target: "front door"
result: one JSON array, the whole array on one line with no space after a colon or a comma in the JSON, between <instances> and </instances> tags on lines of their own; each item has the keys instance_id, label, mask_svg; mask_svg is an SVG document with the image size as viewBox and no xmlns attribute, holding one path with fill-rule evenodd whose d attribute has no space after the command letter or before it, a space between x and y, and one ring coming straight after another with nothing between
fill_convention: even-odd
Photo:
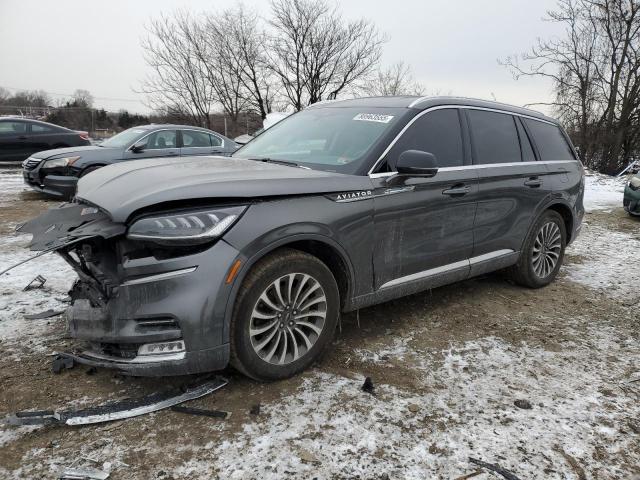
<instances>
[{"instance_id":1,"label":"front door","mask_svg":"<svg viewBox=\"0 0 640 480\"><path fill-rule=\"evenodd\" d=\"M124 153L124 160L161 157L174 157L180 155L180 150L178 146L176 130L157 130L135 143L145 145L143 151L134 152L129 149Z\"/></svg>"},{"instance_id":2,"label":"front door","mask_svg":"<svg viewBox=\"0 0 640 480\"><path fill-rule=\"evenodd\" d=\"M464 168L469 161L467 135L463 133L460 110L453 108L429 111L414 121L387 153L379 173L371 174L374 185L375 207L374 289L379 289L406 286L409 291L422 289L413 287L435 286L466 278L469 272L469 261L473 248L473 228L478 192L477 172L472 168ZM435 155L439 169L435 177L400 177L383 170L392 170L398 155L407 150L421 150Z\"/></svg>"}]
</instances>

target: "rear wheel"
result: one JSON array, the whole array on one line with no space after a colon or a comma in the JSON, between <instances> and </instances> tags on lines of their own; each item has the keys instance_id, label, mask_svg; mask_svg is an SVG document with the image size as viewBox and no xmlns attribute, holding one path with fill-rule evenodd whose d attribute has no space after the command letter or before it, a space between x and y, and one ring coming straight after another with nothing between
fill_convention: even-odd
<instances>
[{"instance_id":1,"label":"rear wheel","mask_svg":"<svg viewBox=\"0 0 640 480\"><path fill-rule=\"evenodd\" d=\"M248 376L261 381L269 381L287 378L303 370L318 358L332 340L339 315L339 291L334 277L326 265L314 256L291 249L283 249L258 262L244 280L237 298L231 326L231 362L234 367Z\"/></svg>"},{"instance_id":2,"label":"rear wheel","mask_svg":"<svg viewBox=\"0 0 640 480\"><path fill-rule=\"evenodd\" d=\"M511 276L516 283L532 288L540 288L546 286L555 279L563 261L566 244L566 229L564 220L556 211L548 210L535 223L526 240L518 263L510 269Z\"/></svg>"}]
</instances>

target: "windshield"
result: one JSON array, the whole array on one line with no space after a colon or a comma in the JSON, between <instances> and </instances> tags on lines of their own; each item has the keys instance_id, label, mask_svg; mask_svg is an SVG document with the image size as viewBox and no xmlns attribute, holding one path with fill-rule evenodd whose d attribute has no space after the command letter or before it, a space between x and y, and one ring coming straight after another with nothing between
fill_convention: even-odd
<instances>
[{"instance_id":1,"label":"windshield","mask_svg":"<svg viewBox=\"0 0 640 480\"><path fill-rule=\"evenodd\" d=\"M99 145L103 147L114 148L121 148L128 147L145 134L149 132L148 130L135 127L124 131L106 140Z\"/></svg>"},{"instance_id":2,"label":"windshield","mask_svg":"<svg viewBox=\"0 0 640 480\"><path fill-rule=\"evenodd\" d=\"M288 161L314 169L347 173L355 173L371 149L386 131L392 127L407 110L398 108L346 107L323 107L304 110L281 121L264 132L233 154L234 157L253 159L266 159Z\"/></svg>"}]
</instances>

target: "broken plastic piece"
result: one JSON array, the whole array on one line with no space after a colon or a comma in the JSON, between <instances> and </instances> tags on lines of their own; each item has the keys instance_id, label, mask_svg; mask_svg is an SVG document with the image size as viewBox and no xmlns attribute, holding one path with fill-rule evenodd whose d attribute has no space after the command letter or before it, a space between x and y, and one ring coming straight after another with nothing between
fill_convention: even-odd
<instances>
[{"instance_id":1,"label":"broken plastic piece","mask_svg":"<svg viewBox=\"0 0 640 480\"><path fill-rule=\"evenodd\" d=\"M64 311L55 311L51 309L35 314L30 314L24 315L24 318L28 320L34 320L50 318L56 316L60 315L64 313Z\"/></svg>"},{"instance_id":2,"label":"broken plastic piece","mask_svg":"<svg viewBox=\"0 0 640 480\"><path fill-rule=\"evenodd\" d=\"M23 291L27 291L29 290L42 288L46 282L46 278L41 275L38 275L33 279L24 287Z\"/></svg>"},{"instance_id":3,"label":"broken plastic piece","mask_svg":"<svg viewBox=\"0 0 640 480\"><path fill-rule=\"evenodd\" d=\"M52 362L52 373L58 374L64 369L70 369L74 367L74 359L58 355Z\"/></svg>"},{"instance_id":4,"label":"broken plastic piece","mask_svg":"<svg viewBox=\"0 0 640 480\"><path fill-rule=\"evenodd\" d=\"M178 405L171 407L171 410L177 412L195 415L211 417L216 418L227 419L231 414L230 412L217 410L211 410L199 408L183 406Z\"/></svg>"},{"instance_id":5,"label":"broken plastic piece","mask_svg":"<svg viewBox=\"0 0 640 480\"><path fill-rule=\"evenodd\" d=\"M59 477L60 480L106 480L110 476L110 472L93 468L66 468Z\"/></svg>"},{"instance_id":6,"label":"broken plastic piece","mask_svg":"<svg viewBox=\"0 0 640 480\"><path fill-rule=\"evenodd\" d=\"M375 395L375 388L372 380L371 377L366 377L364 382L361 388L361 390L372 395Z\"/></svg>"},{"instance_id":7,"label":"broken plastic piece","mask_svg":"<svg viewBox=\"0 0 640 480\"><path fill-rule=\"evenodd\" d=\"M28 425L54 423L73 425L81 425L105 422L129 418L161 410L211 393L225 386L229 382L222 377L217 376L210 380L198 385L154 393L150 395L136 399L127 399L115 402L111 402L101 406L78 410L56 411L45 411L19 412L6 418L4 422L13 425Z\"/></svg>"},{"instance_id":8,"label":"broken plastic piece","mask_svg":"<svg viewBox=\"0 0 640 480\"><path fill-rule=\"evenodd\" d=\"M492 464L470 457L469 456L469 461L490 471L497 473L503 477L507 480L520 480L516 475L509 471L503 468L496 464Z\"/></svg>"}]
</instances>

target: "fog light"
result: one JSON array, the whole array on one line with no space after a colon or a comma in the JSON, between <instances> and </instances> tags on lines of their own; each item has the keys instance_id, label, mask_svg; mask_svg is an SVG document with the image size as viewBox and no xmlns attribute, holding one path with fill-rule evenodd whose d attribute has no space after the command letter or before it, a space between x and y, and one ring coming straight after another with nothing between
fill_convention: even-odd
<instances>
[{"instance_id":1,"label":"fog light","mask_svg":"<svg viewBox=\"0 0 640 480\"><path fill-rule=\"evenodd\" d=\"M153 355L162 355L180 353L185 351L184 343L181 339L180 341L167 342L146 344L140 346L138 350L138 356Z\"/></svg>"}]
</instances>

